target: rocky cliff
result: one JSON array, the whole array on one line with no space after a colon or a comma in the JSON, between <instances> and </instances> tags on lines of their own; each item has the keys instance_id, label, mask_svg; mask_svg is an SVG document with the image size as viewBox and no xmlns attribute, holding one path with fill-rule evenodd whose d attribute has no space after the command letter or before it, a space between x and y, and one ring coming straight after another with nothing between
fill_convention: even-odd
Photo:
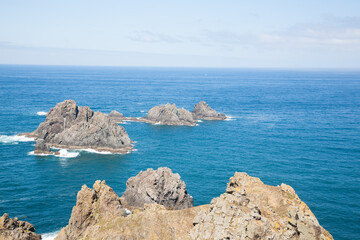
<instances>
[{"instance_id":1,"label":"rocky cliff","mask_svg":"<svg viewBox=\"0 0 360 240\"><path fill-rule=\"evenodd\" d=\"M213 120L222 120L226 119L226 115L224 114L217 113L217 111L216 111L209 106L205 101L200 101L199 103L194 106L194 110L192 112L194 119Z\"/></svg>"},{"instance_id":2,"label":"rocky cliff","mask_svg":"<svg viewBox=\"0 0 360 240\"><path fill-rule=\"evenodd\" d=\"M156 123L168 125L184 125L195 126L196 124L191 113L183 108L177 108L175 104L171 104L167 103L166 105L161 105L151 108L147 114L146 119L152 123Z\"/></svg>"},{"instance_id":3,"label":"rocky cliff","mask_svg":"<svg viewBox=\"0 0 360 240\"><path fill-rule=\"evenodd\" d=\"M41 239L41 235L35 233L35 229L33 225L29 223L24 221L20 221L16 218L13 219L9 218L8 214L4 213L2 217L0 217L0 240L39 240Z\"/></svg>"},{"instance_id":4,"label":"rocky cliff","mask_svg":"<svg viewBox=\"0 0 360 240\"><path fill-rule=\"evenodd\" d=\"M48 146L72 149L78 149L89 148L101 151L107 151L125 153L132 149L131 141L127 133L123 127L118 125L107 115L100 112L94 112L88 107L79 107L74 100L66 100L66 101L59 103L49 111L44 122L40 124L36 130L28 135L36 137L38 139L37 146L35 150L40 152L48 152Z\"/></svg>"},{"instance_id":5,"label":"rocky cliff","mask_svg":"<svg viewBox=\"0 0 360 240\"><path fill-rule=\"evenodd\" d=\"M266 185L258 178L248 176L246 173L235 173L228 184L226 192L219 197L212 200L209 208L198 213L194 220L194 227L190 233L191 239L267 239L326 240L333 239L331 235L323 228L322 228L314 215L306 204L302 202L291 187L285 184L277 187Z\"/></svg>"},{"instance_id":6,"label":"rocky cliff","mask_svg":"<svg viewBox=\"0 0 360 240\"><path fill-rule=\"evenodd\" d=\"M129 178L126 184L126 190L122 197L127 205L137 207L142 207L148 203L155 203L163 205L168 209L183 209L193 207L193 200L192 196L188 194L185 182L181 180L180 175L172 173L171 169L164 167L156 170L150 169L144 172L140 172L137 176Z\"/></svg>"},{"instance_id":7,"label":"rocky cliff","mask_svg":"<svg viewBox=\"0 0 360 240\"><path fill-rule=\"evenodd\" d=\"M332 240L332 236L321 226L314 215L305 203L301 201L292 188L284 184L275 187L263 184L259 178L251 177L244 173L235 173L229 182L225 193L211 201L211 205L206 205L178 210L168 210L165 206L154 203L145 203L141 208L128 206L124 198L120 198L103 182L97 181L94 185L94 189L90 189L84 186L78 194L76 205L73 209L69 223L57 236L56 240L87 239L239 239L249 240L253 239L296 240ZM136 184L126 186L138 188L140 196L144 196L141 188ZM125 213L127 207L132 211L127 216ZM173 201L169 198L163 204ZM161 194L166 195L167 190ZM156 179L162 179L158 175ZM149 190L151 195L153 190Z\"/></svg>"}]
</instances>

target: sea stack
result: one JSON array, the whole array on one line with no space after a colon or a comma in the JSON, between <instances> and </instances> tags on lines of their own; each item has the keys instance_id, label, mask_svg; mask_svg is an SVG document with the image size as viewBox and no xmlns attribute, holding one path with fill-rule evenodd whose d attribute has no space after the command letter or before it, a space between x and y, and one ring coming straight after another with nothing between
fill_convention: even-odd
<instances>
[{"instance_id":1,"label":"sea stack","mask_svg":"<svg viewBox=\"0 0 360 240\"><path fill-rule=\"evenodd\" d=\"M26 135L32 136L37 138L36 151L42 152L43 151L47 152L50 149L47 147L52 147L72 149L82 149L87 148L94 149L98 151L109 151L115 153L126 153L132 149L131 141L125 129L114 121L106 114L99 112L94 112L88 107L79 107L74 100L66 100L58 104L49 111L44 122L40 124L38 128L33 132Z\"/></svg>"},{"instance_id":2,"label":"sea stack","mask_svg":"<svg viewBox=\"0 0 360 240\"><path fill-rule=\"evenodd\" d=\"M192 196L188 194L185 182L181 180L180 174L174 174L169 168L163 167L156 170L150 169L144 172L140 172L137 176L129 178L126 184L126 190L122 197L127 205L137 207L144 207L144 204L152 203L156 203L164 206L168 209L175 209L175 210L193 207L193 200Z\"/></svg>"},{"instance_id":3,"label":"sea stack","mask_svg":"<svg viewBox=\"0 0 360 240\"><path fill-rule=\"evenodd\" d=\"M113 111L110 112L109 117L113 120L118 123L122 123L125 118L123 114L118 112L118 111L113 110Z\"/></svg>"},{"instance_id":4,"label":"sea stack","mask_svg":"<svg viewBox=\"0 0 360 240\"><path fill-rule=\"evenodd\" d=\"M2 217L0 217L0 240L41 240L41 235L35 233L35 229L33 225L25 221L19 221L16 217L13 219L9 218L8 214L4 213Z\"/></svg>"},{"instance_id":5,"label":"sea stack","mask_svg":"<svg viewBox=\"0 0 360 240\"><path fill-rule=\"evenodd\" d=\"M184 125L195 126L196 124L191 113L187 110L183 108L177 108L175 104L172 104L168 103L165 105L161 105L151 108L147 114L146 119L151 122L153 123L157 123L167 125Z\"/></svg>"},{"instance_id":6,"label":"sea stack","mask_svg":"<svg viewBox=\"0 0 360 240\"><path fill-rule=\"evenodd\" d=\"M225 114L219 113L213 109L204 101L200 101L199 103L194 106L194 110L192 112L194 119L211 120L223 120L227 118Z\"/></svg>"}]
</instances>

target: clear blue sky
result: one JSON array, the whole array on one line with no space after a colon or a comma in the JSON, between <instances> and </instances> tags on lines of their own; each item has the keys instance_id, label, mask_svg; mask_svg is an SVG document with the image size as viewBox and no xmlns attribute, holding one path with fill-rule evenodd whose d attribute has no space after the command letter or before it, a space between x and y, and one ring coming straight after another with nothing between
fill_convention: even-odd
<instances>
[{"instance_id":1,"label":"clear blue sky","mask_svg":"<svg viewBox=\"0 0 360 240\"><path fill-rule=\"evenodd\" d=\"M146 0L142 1L98 0L53 1L45 0L0 0L0 64L94 65L145 66L189 66L228 67L269 67L292 68L360 68L360 0L311 0L271 0L256 1L228 0L218 1L206 0L158 1Z\"/></svg>"}]
</instances>

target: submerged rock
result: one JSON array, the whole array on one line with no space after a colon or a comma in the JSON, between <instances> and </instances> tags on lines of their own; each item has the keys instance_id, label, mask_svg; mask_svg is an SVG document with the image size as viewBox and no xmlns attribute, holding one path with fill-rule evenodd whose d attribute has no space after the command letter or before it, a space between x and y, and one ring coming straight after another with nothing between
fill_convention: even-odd
<instances>
[{"instance_id":1,"label":"submerged rock","mask_svg":"<svg viewBox=\"0 0 360 240\"><path fill-rule=\"evenodd\" d=\"M196 124L191 113L183 108L177 108L175 104L173 104L167 103L166 105L162 105L156 106L149 110L146 117L147 120L153 123L156 123L168 125L188 125L192 126L196 125Z\"/></svg>"},{"instance_id":2,"label":"submerged rock","mask_svg":"<svg viewBox=\"0 0 360 240\"><path fill-rule=\"evenodd\" d=\"M194 119L214 120L222 120L226 119L226 115L224 114L220 114L209 106L205 101L200 101L199 103L194 106L194 110L192 112Z\"/></svg>"},{"instance_id":3,"label":"submerged rock","mask_svg":"<svg viewBox=\"0 0 360 240\"><path fill-rule=\"evenodd\" d=\"M156 170L150 169L144 172L140 172L137 176L129 178L126 184L126 190L122 197L127 205L137 207L142 207L148 203L156 203L164 206L168 209L183 209L193 207L193 200L192 196L188 194L185 182L182 181L179 174L174 174L169 168L163 167Z\"/></svg>"},{"instance_id":4,"label":"submerged rock","mask_svg":"<svg viewBox=\"0 0 360 240\"><path fill-rule=\"evenodd\" d=\"M114 110L110 112L109 117L113 120L118 123L122 123L124 119L126 119L123 114L118 112Z\"/></svg>"},{"instance_id":5,"label":"submerged rock","mask_svg":"<svg viewBox=\"0 0 360 240\"><path fill-rule=\"evenodd\" d=\"M277 187L265 185L259 178L251 177L244 173L235 173L228 184L226 192L219 197L212 200L210 208L201 212L194 218L194 227L190 233L191 239L273 239L328 240L333 239L331 235L323 228L322 228L314 215L306 204L302 202L295 192L290 186L283 184Z\"/></svg>"},{"instance_id":6,"label":"submerged rock","mask_svg":"<svg viewBox=\"0 0 360 240\"><path fill-rule=\"evenodd\" d=\"M41 239L41 235L35 233L35 229L33 225L25 221L20 221L16 218L13 219L9 218L8 214L4 213L2 217L0 217L0 240L39 240Z\"/></svg>"},{"instance_id":7,"label":"submerged rock","mask_svg":"<svg viewBox=\"0 0 360 240\"><path fill-rule=\"evenodd\" d=\"M28 136L35 136L39 139L42 139L44 144L54 147L76 149L89 148L101 151L107 151L125 153L132 149L131 141L127 133L123 127L118 125L107 115L100 112L94 112L88 107L79 107L74 100L66 100L66 101L59 103L47 113L45 122L41 123L37 129ZM44 146L39 144L39 148Z\"/></svg>"}]
</instances>

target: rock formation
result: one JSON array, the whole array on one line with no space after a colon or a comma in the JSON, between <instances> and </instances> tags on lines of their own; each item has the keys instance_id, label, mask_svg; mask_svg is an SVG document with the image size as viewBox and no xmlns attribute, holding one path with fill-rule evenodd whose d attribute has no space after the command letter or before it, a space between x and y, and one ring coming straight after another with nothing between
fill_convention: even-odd
<instances>
[{"instance_id":1,"label":"rock formation","mask_svg":"<svg viewBox=\"0 0 360 240\"><path fill-rule=\"evenodd\" d=\"M36 141L34 153L37 154L53 154L53 152L51 151L49 146L45 143L44 139L39 139Z\"/></svg>"},{"instance_id":2,"label":"rock formation","mask_svg":"<svg viewBox=\"0 0 360 240\"><path fill-rule=\"evenodd\" d=\"M284 184L276 187L263 184L259 178L251 177L244 173L236 173L229 182L225 193L211 201L211 205L206 205L178 210L170 210L163 206L156 203L144 203L141 208L127 206L126 194L120 199L105 182L96 181L93 190L83 186L77 197L77 202L72 212L69 225L62 229L55 240L90 239L234 239L263 239L286 240L290 239L299 240L332 240L332 236L319 224L316 218L305 203L301 201L292 188ZM139 196L134 199L145 197L144 192L148 186L150 190L146 194L151 196L158 191L169 202L173 202L172 198L165 197L173 192L160 187L155 187L150 184L163 185L162 180L147 181L147 178L153 179L154 175L170 174L174 175L165 168L161 168L156 171L150 170L141 173L130 181L138 184L127 184L127 190L133 187L135 193L138 189ZM131 215L125 215L125 207L131 209ZM140 181L144 181L144 187L140 186ZM166 179L166 177L158 177L154 179ZM182 188L181 182L178 187Z\"/></svg>"},{"instance_id":3,"label":"rock formation","mask_svg":"<svg viewBox=\"0 0 360 240\"><path fill-rule=\"evenodd\" d=\"M179 174L173 174L170 168L163 167L156 170L150 169L144 172L140 172L137 176L129 178L126 184L126 190L122 197L127 205L137 207L143 207L147 203L156 203L164 206L168 209L183 209L193 207L193 197L187 193L186 185L184 181L182 181Z\"/></svg>"},{"instance_id":4,"label":"rock formation","mask_svg":"<svg viewBox=\"0 0 360 240\"><path fill-rule=\"evenodd\" d=\"M331 235L323 228L321 227L316 218L305 203L301 201L292 188L285 184L276 187L263 184L259 178L251 177L244 173L235 173L228 184L226 192L219 197L212 200L210 208L198 213L194 220L194 227L190 233L191 239L277 239L324 240L333 239Z\"/></svg>"},{"instance_id":5,"label":"rock formation","mask_svg":"<svg viewBox=\"0 0 360 240\"><path fill-rule=\"evenodd\" d=\"M213 120L222 120L226 119L226 115L224 114L220 114L209 106L205 101L200 101L199 103L194 106L194 111L193 109L192 114L194 119Z\"/></svg>"},{"instance_id":6,"label":"rock formation","mask_svg":"<svg viewBox=\"0 0 360 240\"><path fill-rule=\"evenodd\" d=\"M123 114L118 112L114 110L110 112L109 117L113 120L118 123L122 123L124 119L126 119Z\"/></svg>"},{"instance_id":7,"label":"rock formation","mask_svg":"<svg viewBox=\"0 0 360 240\"><path fill-rule=\"evenodd\" d=\"M195 126L196 124L191 113L183 108L177 108L175 104L170 105L172 104L167 103L165 106L163 105L156 106L150 109L146 117L147 120L153 123L156 123L168 125L184 125Z\"/></svg>"},{"instance_id":8,"label":"rock formation","mask_svg":"<svg viewBox=\"0 0 360 240\"><path fill-rule=\"evenodd\" d=\"M35 229L33 225L25 221L19 221L16 217L13 219L9 218L8 214L4 213L2 217L0 217L0 240L39 240L41 239L41 235L35 233Z\"/></svg>"},{"instance_id":9,"label":"rock formation","mask_svg":"<svg viewBox=\"0 0 360 240\"><path fill-rule=\"evenodd\" d=\"M48 150L48 149L45 145L61 148L76 149L90 148L100 151L107 151L125 153L132 149L131 141L127 133L123 127L118 125L107 115L100 112L94 112L88 107L79 107L74 100L66 100L66 101L59 103L47 113L45 122L41 123L37 129L27 136L35 136L38 140L44 140L37 143L39 151Z\"/></svg>"}]
</instances>

